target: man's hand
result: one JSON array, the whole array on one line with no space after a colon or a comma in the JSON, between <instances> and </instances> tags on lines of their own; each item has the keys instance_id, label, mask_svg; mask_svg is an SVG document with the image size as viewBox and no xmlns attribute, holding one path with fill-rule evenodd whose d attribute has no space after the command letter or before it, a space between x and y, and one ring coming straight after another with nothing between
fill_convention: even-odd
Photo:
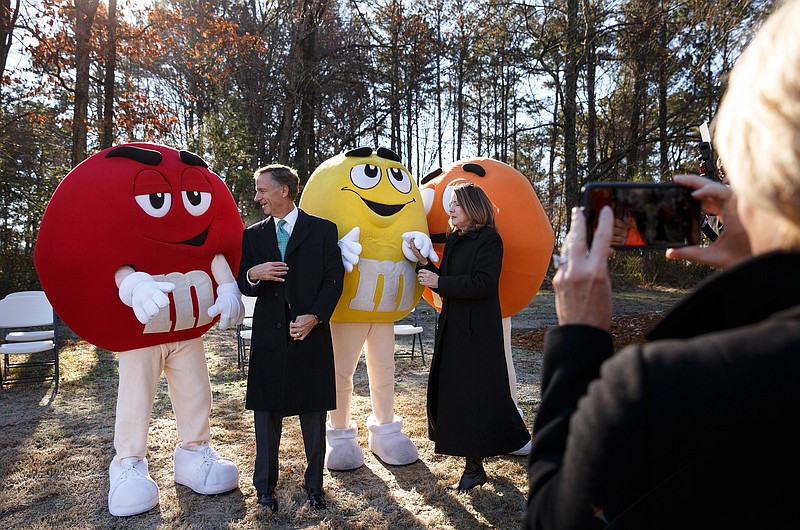
<instances>
[{"instance_id":1,"label":"man's hand","mask_svg":"<svg viewBox=\"0 0 800 530\"><path fill-rule=\"evenodd\" d=\"M248 270L247 276L250 281L254 283L263 280L268 281L285 282L284 277L289 269L285 262L266 262L254 266Z\"/></svg>"},{"instance_id":2,"label":"man's hand","mask_svg":"<svg viewBox=\"0 0 800 530\"><path fill-rule=\"evenodd\" d=\"M290 335L292 339L298 341L303 340L306 336L319 322L316 316L311 314L298 315L290 324L289 327Z\"/></svg>"}]
</instances>

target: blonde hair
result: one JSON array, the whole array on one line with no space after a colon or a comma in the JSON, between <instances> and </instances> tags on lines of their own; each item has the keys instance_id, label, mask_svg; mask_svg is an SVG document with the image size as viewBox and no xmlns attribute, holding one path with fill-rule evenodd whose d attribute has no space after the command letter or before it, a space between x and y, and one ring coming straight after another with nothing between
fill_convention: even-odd
<instances>
[{"instance_id":1,"label":"blonde hair","mask_svg":"<svg viewBox=\"0 0 800 530\"><path fill-rule=\"evenodd\" d=\"M714 124L715 145L725 163L725 172L738 196L743 197L755 207L769 212L774 215L784 249L800 249L800 1L795 0L787 2L771 15L738 60L731 73L729 84Z\"/></svg>"},{"instance_id":2,"label":"blonde hair","mask_svg":"<svg viewBox=\"0 0 800 530\"><path fill-rule=\"evenodd\" d=\"M465 231L474 231L487 226L495 229L495 210L493 205L483 189L475 185L471 182L467 182L453 187L453 195L462 209L469 219L469 225Z\"/></svg>"}]
</instances>

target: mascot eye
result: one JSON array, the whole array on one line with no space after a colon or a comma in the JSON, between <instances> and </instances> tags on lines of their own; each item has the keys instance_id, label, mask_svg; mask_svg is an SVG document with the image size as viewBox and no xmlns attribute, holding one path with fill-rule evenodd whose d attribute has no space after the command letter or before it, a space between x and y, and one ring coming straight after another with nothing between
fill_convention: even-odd
<instances>
[{"instance_id":1,"label":"mascot eye","mask_svg":"<svg viewBox=\"0 0 800 530\"><path fill-rule=\"evenodd\" d=\"M426 215L430 212L434 202L435 190L432 188L424 188L420 190L425 211Z\"/></svg>"},{"instance_id":2,"label":"mascot eye","mask_svg":"<svg viewBox=\"0 0 800 530\"><path fill-rule=\"evenodd\" d=\"M449 213L450 209L450 205L451 199L453 195L453 185L448 185L445 189L442 195L442 204L444 211Z\"/></svg>"},{"instance_id":3,"label":"mascot eye","mask_svg":"<svg viewBox=\"0 0 800 530\"><path fill-rule=\"evenodd\" d=\"M363 189L370 189L374 187L379 183L381 176L381 169L377 166L366 164L361 164L353 167L350 172L351 180L356 187Z\"/></svg>"},{"instance_id":4,"label":"mascot eye","mask_svg":"<svg viewBox=\"0 0 800 530\"><path fill-rule=\"evenodd\" d=\"M150 194L135 195L135 199L137 203L142 209L146 213L152 217L159 218L163 217L170 211L172 200L172 195L168 193L152 193Z\"/></svg>"},{"instance_id":5,"label":"mascot eye","mask_svg":"<svg viewBox=\"0 0 800 530\"><path fill-rule=\"evenodd\" d=\"M409 174L405 172L402 168L388 168L389 179L392 185L401 193L406 194L410 192L412 184L412 182Z\"/></svg>"},{"instance_id":6,"label":"mascot eye","mask_svg":"<svg viewBox=\"0 0 800 530\"><path fill-rule=\"evenodd\" d=\"M211 202L211 193L207 192L191 191L183 191L182 193L183 203L187 211L194 216L199 216L205 213L209 209Z\"/></svg>"}]
</instances>

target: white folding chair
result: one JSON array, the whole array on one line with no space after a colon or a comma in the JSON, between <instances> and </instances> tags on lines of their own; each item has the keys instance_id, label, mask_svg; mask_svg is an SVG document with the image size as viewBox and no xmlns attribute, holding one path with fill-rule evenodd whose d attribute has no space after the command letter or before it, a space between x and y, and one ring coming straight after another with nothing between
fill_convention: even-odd
<instances>
[{"instance_id":1,"label":"white folding chair","mask_svg":"<svg viewBox=\"0 0 800 530\"><path fill-rule=\"evenodd\" d=\"M425 365L424 351L423 344L423 338L422 334L424 329L419 322L419 318L416 305L412 312L414 320L414 324L394 324L394 336L412 336L412 347L410 353L395 353L395 358L408 357L413 361L415 357L415 348L418 339L419 342L420 350L420 354L422 361L424 367Z\"/></svg>"},{"instance_id":2,"label":"white folding chair","mask_svg":"<svg viewBox=\"0 0 800 530\"><path fill-rule=\"evenodd\" d=\"M2 369L0 373L0 386L29 382L54 381L55 385L53 395L57 393L59 380L57 320L52 307L46 297L42 295L10 295L0 301L0 327L3 331L2 336L3 341L0 345L0 353L3 357ZM53 365L53 372L45 368Z\"/></svg>"},{"instance_id":3,"label":"white folding chair","mask_svg":"<svg viewBox=\"0 0 800 530\"><path fill-rule=\"evenodd\" d=\"M257 297L245 296L243 294L241 298L245 308L245 316L242 324L237 326L237 364L243 375L246 376L246 372L248 360L249 348L252 336L252 326L254 310Z\"/></svg>"}]
</instances>

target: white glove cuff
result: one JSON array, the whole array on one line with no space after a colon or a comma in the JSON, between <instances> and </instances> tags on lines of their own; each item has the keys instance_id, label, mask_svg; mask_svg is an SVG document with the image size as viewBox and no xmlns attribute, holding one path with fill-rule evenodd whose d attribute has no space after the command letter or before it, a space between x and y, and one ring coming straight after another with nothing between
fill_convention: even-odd
<instances>
[{"instance_id":1,"label":"white glove cuff","mask_svg":"<svg viewBox=\"0 0 800 530\"><path fill-rule=\"evenodd\" d=\"M217 293L220 297L225 294L232 294L241 295L237 284L234 280L233 282L229 282L218 285L217 289Z\"/></svg>"}]
</instances>

